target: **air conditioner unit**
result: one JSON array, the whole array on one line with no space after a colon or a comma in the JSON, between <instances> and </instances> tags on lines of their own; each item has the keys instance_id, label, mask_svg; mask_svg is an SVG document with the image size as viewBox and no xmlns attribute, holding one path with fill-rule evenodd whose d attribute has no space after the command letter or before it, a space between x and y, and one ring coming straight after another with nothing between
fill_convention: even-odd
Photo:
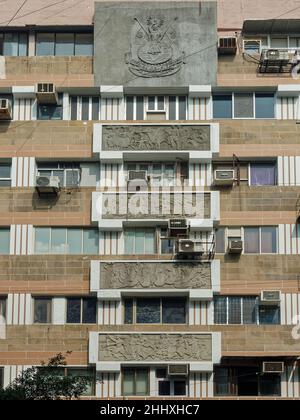
<instances>
[{"instance_id":1,"label":"air conditioner unit","mask_svg":"<svg viewBox=\"0 0 300 420\"><path fill-rule=\"evenodd\" d=\"M38 102L42 104L57 104L58 100L58 96L57 94L55 85L52 83L38 83L36 87L36 94Z\"/></svg>"},{"instance_id":2,"label":"air conditioner unit","mask_svg":"<svg viewBox=\"0 0 300 420\"><path fill-rule=\"evenodd\" d=\"M289 53L286 49L286 51L282 50L274 49L267 49L269 50L265 50L263 54L264 58L264 59L272 61L289 61L290 58Z\"/></svg>"},{"instance_id":3,"label":"air conditioner unit","mask_svg":"<svg viewBox=\"0 0 300 420\"><path fill-rule=\"evenodd\" d=\"M195 240L185 239L179 239L176 245L176 249L178 254L184 254L189 255L194 254L203 255L205 251L204 247L203 242Z\"/></svg>"},{"instance_id":4,"label":"air conditioner unit","mask_svg":"<svg viewBox=\"0 0 300 420\"><path fill-rule=\"evenodd\" d=\"M272 305L277 306L275 305L280 305L281 299L281 292L277 290L278 291L274 291L274 290L272 291L263 291L261 292L261 296L260 303L263 305Z\"/></svg>"},{"instance_id":5,"label":"air conditioner unit","mask_svg":"<svg viewBox=\"0 0 300 420\"><path fill-rule=\"evenodd\" d=\"M147 182L148 178L147 175L147 171L138 171L130 170L128 173L128 181L143 181Z\"/></svg>"},{"instance_id":6,"label":"air conditioner unit","mask_svg":"<svg viewBox=\"0 0 300 420\"><path fill-rule=\"evenodd\" d=\"M263 366L262 371L264 374L280 374L284 373L285 369L285 365L284 362L263 362Z\"/></svg>"},{"instance_id":7,"label":"air conditioner unit","mask_svg":"<svg viewBox=\"0 0 300 420\"><path fill-rule=\"evenodd\" d=\"M37 176L36 181L36 188L39 194L47 194L52 193L57 194L60 188L60 182L59 177L53 176Z\"/></svg>"},{"instance_id":8,"label":"air conditioner unit","mask_svg":"<svg viewBox=\"0 0 300 420\"><path fill-rule=\"evenodd\" d=\"M230 238L228 242L228 252L232 254L241 254L243 250L243 242L241 238Z\"/></svg>"},{"instance_id":9,"label":"air conditioner unit","mask_svg":"<svg viewBox=\"0 0 300 420\"><path fill-rule=\"evenodd\" d=\"M186 364L182 365L168 365L167 374L169 376L182 376L187 377L189 372L189 366Z\"/></svg>"},{"instance_id":10,"label":"air conditioner unit","mask_svg":"<svg viewBox=\"0 0 300 420\"><path fill-rule=\"evenodd\" d=\"M232 186L234 182L235 178L235 171L232 169L228 169L230 170L215 170L214 175L214 183L215 185L224 186Z\"/></svg>"},{"instance_id":11,"label":"air conditioner unit","mask_svg":"<svg viewBox=\"0 0 300 420\"><path fill-rule=\"evenodd\" d=\"M243 43L243 53L252 54L260 54L261 48L261 40L244 40Z\"/></svg>"},{"instance_id":12,"label":"air conditioner unit","mask_svg":"<svg viewBox=\"0 0 300 420\"><path fill-rule=\"evenodd\" d=\"M169 236L172 237L180 235L187 235L189 228L188 222L187 219L170 219L168 223Z\"/></svg>"},{"instance_id":13,"label":"air conditioner unit","mask_svg":"<svg viewBox=\"0 0 300 420\"><path fill-rule=\"evenodd\" d=\"M237 51L237 38L235 37L221 37L223 38L219 38L218 49L219 54L222 55L235 55Z\"/></svg>"},{"instance_id":14,"label":"air conditioner unit","mask_svg":"<svg viewBox=\"0 0 300 420\"><path fill-rule=\"evenodd\" d=\"M0 120L11 120L12 118L12 110L11 105L9 100L7 99L0 98Z\"/></svg>"}]
</instances>

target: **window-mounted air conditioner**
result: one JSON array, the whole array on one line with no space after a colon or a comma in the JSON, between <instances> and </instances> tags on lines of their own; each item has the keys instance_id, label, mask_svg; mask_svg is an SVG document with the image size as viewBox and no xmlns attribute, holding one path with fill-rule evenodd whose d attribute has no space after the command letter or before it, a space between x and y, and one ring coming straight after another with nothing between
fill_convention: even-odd
<instances>
[{"instance_id":1,"label":"window-mounted air conditioner","mask_svg":"<svg viewBox=\"0 0 300 420\"><path fill-rule=\"evenodd\" d=\"M232 238L228 240L228 253L233 254L241 254L243 250L243 242L241 238Z\"/></svg>"},{"instance_id":2,"label":"window-mounted air conditioner","mask_svg":"<svg viewBox=\"0 0 300 420\"><path fill-rule=\"evenodd\" d=\"M169 236L171 237L174 236L183 235L187 235L189 227L187 219L170 219L168 223Z\"/></svg>"},{"instance_id":3,"label":"window-mounted air conditioner","mask_svg":"<svg viewBox=\"0 0 300 420\"><path fill-rule=\"evenodd\" d=\"M0 98L0 120L11 120L12 118L12 110L11 105L9 100L7 99Z\"/></svg>"},{"instance_id":4,"label":"window-mounted air conditioner","mask_svg":"<svg viewBox=\"0 0 300 420\"><path fill-rule=\"evenodd\" d=\"M272 49L268 49L263 51L263 59L271 61L289 61L290 57L289 55L289 51L287 50Z\"/></svg>"},{"instance_id":5,"label":"window-mounted air conditioner","mask_svg":"<svg viewBox=\"0 0 300 420\"><path fill-rule=\"evenodd\" d=\"M284 373L285 367L285 366L284 362L263 362L262 372L265 374L280 374Z\"/></svg>"},{"instance_id":6,"label":"window-mounted air conditioner","mask_svg":"<svg viewBox=\"0 0 300 420\"><path fill-rule=\"evenodd\" d=\"M59 177L53 176L37 176L36 179L36 188L39 194L47 194L51 193L58 194L58 192L60 188L60 182Z\"/></svg>"},{"instance_id":7,"label":"window-mounted air conditioner","mask_svg":"<svg viewBox=\"0 0 300 420\"><path fill-rule=\"evenodd\" d=\"M195 254L202 255L205 251L203 243L201 241L186 239L179 239L177 243L177 247L176 247L178 255L179 254L191 255Z\"/></svg>"},{"instance_id":8,"label":"window-mounted air conditioner","mask_svg":"<svg viewBox=\"0 0 300 420\"><path fill-rule=\"evenodd\" d=\"M38 102L42 104L57 104L58 100L58 96L57 94L55 85L52 83L38 83L36 86L36 94Z\"/></svg>"},{"instance_id":9,"label":"window-mounted air conditioner","mask_svg":"<svg viewBox=\"0 0 300 420\"><path fill-rule=\"evenodd\" d=\"M235 55L237 52L237 38L235 37L221 37L220 39L219 37L218 47L218 51L220 55Z\"/></svg>"},{"instance_id":10,"label":"window-mounted air conditioner","mask_svg":"<svg viewBox=\"0 0 300 420\"><path fill-rule=\"evenodd\" d=\"M187 377L189 372L189 366L186 364L182 364L184 365L168 365L167 374L169 376L180 376Z\"/></svg>"},{"instance_id":11,"label":"window-mounted air conditioner","mask_svg":"<svg viewBox=\"0 0 300 420\"><path fill-rule=\"evenodd\" d=\"M143 181L147 182L148 180L147 171L137 171L132 170L128 171L128 181Z\"/></svg>"},{"instance_id":12,"label":"window-mounted air conditioner","mask_svg":"<svg viewBox=\"0 0 300 420\"><path fill-rule=\"evenodd\" d=\"M234 182L235 178L235 171L232 169L224 170L215 170L214 175L214 184L220 186L232 186Z\"/></svg>"},{"instance_id":13,"label":"window-mounted air conditioner","mask_svg":"<svg viewBox=\"0 0 300 420\"><path fill-rule=\"evenodd\" d=\"M275 291L266 291L266 290L261 292L261 296L260 303L263 305L271 305L275 306L280 305L281 299L281 292L277 290Z\"/></svg>"}]
</instances>

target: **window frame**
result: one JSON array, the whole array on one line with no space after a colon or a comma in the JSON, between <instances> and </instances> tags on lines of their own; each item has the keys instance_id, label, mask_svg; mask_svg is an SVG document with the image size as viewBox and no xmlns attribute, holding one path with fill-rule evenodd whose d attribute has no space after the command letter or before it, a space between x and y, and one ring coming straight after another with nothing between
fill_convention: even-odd
<instances>
[{"instance_id":1,"label":"window frame","mask_svg":"<svg viewBox=\"0 0 300 420\"><path fill-rule=\"evenodd\" d=\"M77 57L93 57L94 53L93 34L93 32L87 31L71 32L73 31L60 31L56 32L42 31L39 30L35 32L35 56L44 57L50 56L61 57L68 57L72 56ZM62 54L57 55L57 35L73 35L73 52L70 56L70 54L66 55L60 55ZM54 54L53 55L43 54L38 54L38 39L39 35L50 35L54 35L53 46L53 50ZM77 36L79 35L83 35L83 34L92 36L91 43L92 44L86 44L92 46L92 54L90 55L77 55L76 52L76 45L80 45L77 41Z\"/></svg>"},{"instance_id":2,"label":"window frame","mask_svg":"<svg viewBox=\"0 0 300 420\"><path fill-rule=\"evenodd\" d=\"M65 321L66 325L92 325L97 324L98 320L97 301L98 303L97 298L89 297L73 296L69 296L64 299L66 299L65 314ZM80 322L68 322L68 301L72 300L72 299L76 300L74 299L80 300ZM87 300L94 300L95 302L95 322L91 323L89 323L83 322L84 314L84 301Z\"/></svg>"},{"instance_id":3,"label":"window frame","mask_svg":"<svg viewBox=\"0 0 300 420\"><path fill-rule=\"evenodd\" d=\"M158 253L157 228L153 228L149 227L151 228L128 228L123 230L124 238L124 254L127 255L156 255ZM148 232L152 232L154 233L153 237L154 241L154 248L153 253L146 252L146 234L148 230ZM126 247L126 240L128 232L134 232L133 239L133 252L130 252L127 254ZM137 238L136 233L138 232L142 232L144 233L143 240L143 252L137 252Z\"/></svg>"},{"instance_id":4,"label":"window frame","mask_svg":"<svg viewBox=\"0 0 300 420\"><path fill-rule=\"evenodd\" d=\"M53 322L53 299L52 297L44 296L33 296L33 324L36 325L51 325ZM49 321L47 322L37 322L36 319L36 301L49 301L50 303L50 308Z\"/></svg>"},{"instance_id":5,"label":"window frame","mask_svg":"<svg viewBox=\"0 0 300 420\"><path fill-rule=\"evenodd\" d=\"M7 318L7 296L3 295L0 295L0 318L1 316L6 320Z\"/></svg>"},{"instance_id":6,"label":"window frame","mask_svg":"<svg viewBox=\"0 0 300 420\"><path fill-rule=\"evenodd\" d=\"M10 171L10 177L8 178L0 177L0 188L9 188L11 187L12 177L12 164L10 163L1 162L0 164L0 168L3 167L9 167ZM1 183L2 181L11 183L9 184L11 185L4 186L6 185L1 185Z\"/></svg>"},{"instance_id":7,"label":"window frame","mask_svg":"<svg viewBox=\"0 0 300 420\"><path fill-rule=\"evenodd\" d=\"M57 168L50 167L39 167L39 164L43 164L43 162L37 162L36 173L37 176L49 176L47 174L43 175L43 172L51 172L51 176L58 176L53 174L56 171L63 171L64 173L64 178L63 185L60 187L67 188L76 188L80 187L81 177L81 170L80 163L78 163L78 166L73 168L69 167L65 167L61 162L55 162L51 163L52 165L57 164ZM67 184L67 175L68 171L72 171L77 173L78 175L78 183L73 185L74 186L68 185Z\"/></svg>"},{"instance_id":8,"label":"window frame","mask_svg":"<svg viewBox=\"0 0 300 420\"><path fill-rule=\"evenodd\" d=\"M1 246L0 249L0 255L10 255L10 236L11 230L9 225L9 227L1 226L0 229L0 235L3 231L5 235L6 234L8 238L8 246L5 252L1 252Z\"/></svg>"},{"instance_id":9,"label":"window frame","mask_svg":"<svg viewBox=\"0 0 300 420\"><path fill-rule=\"evenodd\" d=\"M121 384L122 394L123 396L128 396L128 397L132 396L136 397L143 396L149 396L150 394L150 368L146 367L137 367L134 366L130 367L123 367L121 371ZM137 385L136 387L137 379L137 375L138 371L147 371L147 394L145 395L141 395L137 394ZM133 386L134 390L133 394L127 394L125 395L124 386L124 371L133 371L134 373L134 379Z\"/></svg>"},{"instance_id":10,"label":"window frame","mask_svg":"<svg viewBox=\"0 0 300 420\"><path fill-rule=\"evenodd\" d=\"M275 255L279 253L279 227L277 226L244 226L243 228L242 226L243 236L244 240L243 238L244 245L243 250L243 254L248 255ZM254 229L254 228L258 229L259 236L259 251L256 253L252 253L246 252L245 247L245 231L247 228ZM276 251L274 252L262 252L262 230L265 228L273 228L275 229L276 239Z\"/></svg>"},{"instance_id":11,"label":"window frame","mask_svg":"<svg viewBox=\"0 0 300 420\"><path fill-rule=\"evenodd\" d=\"M9 57L26 57L28 56L29 44L29 37L27 32L25 31L0 31L0 56ZM13 55L8 55L4 54L5 42L5 37L8 35L14 35L16 34L18 38L17 43L17 47L18 51L17 54ZM20 42L20 40L22 36L26 36L26 54L20 54L20 51L21 45L25 45Z\"/></svg>"},{"instance_id":12,"label":"window frame","mask_svg":"<svg viewBox=\"0 0 300 420\"><path fill-rule=\"evenodd\" d=\"M70 95L69 100L69 106L70 112L69 117L70 121L97 121L101 120L101 97L96 95ZM82 114L83 109L82 105L83 103L83 99L86 99L89 98L88 119L83 119L83 112ZM98 115L97 114L98 119L93 119L95 110L94 107L95 106L94 102L96 102L95 99L99 100L98 101L96 105L98 109L97 111ZM76 118L74 118L72 106L75 104L75 108L76 107L74 111L76 115Z\"/></svg>"}]
</instances>

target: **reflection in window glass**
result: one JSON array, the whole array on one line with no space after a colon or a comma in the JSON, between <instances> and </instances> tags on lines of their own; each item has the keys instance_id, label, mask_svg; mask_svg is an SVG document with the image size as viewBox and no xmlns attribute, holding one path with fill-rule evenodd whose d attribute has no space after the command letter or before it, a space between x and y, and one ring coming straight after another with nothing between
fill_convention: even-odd
<instances>
[{"instance_id":1,"label":"reflection in window glass","mask_svg":"<svg viewBox=\"0 0 300 420\"><path fill-rule=\"evenodd\" d=\"M277 251L277 228L275 227L262 227L261 230L261 253L276 253Z\"/></svg>"},{"instance_id":2,"label":"reflection in window glass","mask_svg":"<svg viewBox=\"0 0 300 420\"><path fill-rule=\"evenodd\" d=\"M34 299L34 323L41 323L45 324L47 323L51 323L52 302L52 299L44 298L38 298Z\"/></svg>"},{"instance_id":3,"label":"reflection in window glass","mask_svg":"<svg viewBox=\"0 0 300 420\"><path fill-rule=\"evenodd\" d=\"M232 118L232 95L213 95L213 118L219 119Z\"/></svg>"},{"instance_id":4,"label":"reflection in window glass","mask_svg":"<svg viewBox=\"0 0 300 420\"><path fill-rule=\"evenodd\" d=\"M276 325L280 324L280 308L277 306L260 306L259 309L259 320L261 325Z\"/></svg>"},{"instance_id":5,"label":"reflection in window glass","mask_svg":"<svg viewBox=\"0 0 300 420\"><path fill-rule=\"evenodd\" d=\"M137 323L147 324L147 323L151 324L156 324L160 323L160 299L139 299L137 300L136 309L136 319Z\"/></svg>"},{"instance_id":6,"label":"reflection in window glass","mask_svg":"<svg viewBox=\"0 0 300 420\"><path fill-rule=\"evenodd\" d=\"M93 34L76 34L75 37L75 55L78 56L93 56L93 46L94 42L93 38Z\"/></svg>"},{"instance_id":7,"label":"reflection in window glass","mask_svg":"<svg viewBox=\"0 0 300 420\"><path fill-rule=\"evenodd\" d=\"M244 230L245 245L244 247L245 253L260 253L259 238L259 228L246 227Z\"/></svg>"},{"instance_id":8,"label":"reflection in window glass","mask_svg":"<svg viewBox=\"0 0 300 420\"><path fill-rule=\"evenodd\" d=\"M36 36L36 55L39 56L54 56L55 54L55 34L53 33L38 33Z\"/></svg>"},{"instance_id":9,"label":"reflection in window glass","mask_svg":"<svg viewBox=\"0 0 300 420\"><path fill-rule=\"evenodd\" d=\"M186 322L186 300L181 298L166 298L162 300L162 323L171 324L185 324Z\"/></svg>"},{"instance_id":10,"label":"reflection in window glass","mask_svg":"<svg viewBox=\"0 0 300 420\"><path fill-rule=\"evenodd\" d=\"M67 301L67 323L80 323L81 321L81 299L79 298L68 298Z\"/></svg>"},{"instance_id":11,"label":"reflection in window glass","mask_svg":"<svg viewBox=\"0 0 300 420\"><path fill-rule=\"evenodd\" d=\"M57 33L56 36L56 46L55 55L58 56L70 56L74 55L74 34L70 33Z\"/></svg>"},{"instance_id":12,"label":"reflection in window glass","mask_svg":"<svg viewBox=\"0 0 300 420\"><path fill-rule=\"evenodd\" d=\"M263 118L267 119L276 117L275 116L275 101L274 94L270 93L271 94L257 93L256 92L255 98L256 118Z\"/></svg>"}]
</instances>

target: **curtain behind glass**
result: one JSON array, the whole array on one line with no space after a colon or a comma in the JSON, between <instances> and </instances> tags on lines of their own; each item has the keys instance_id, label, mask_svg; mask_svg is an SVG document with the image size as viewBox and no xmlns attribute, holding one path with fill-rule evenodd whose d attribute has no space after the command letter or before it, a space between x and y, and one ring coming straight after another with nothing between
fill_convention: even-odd
<instances>
[{"instance_id":1,"label":"curtain behind glass","mask_svg":"<svg viewBox=\"0 0 300 420\"><path fill-rule=\"evenodd\" d=\"M276 169L275 164L271 163L253 164L251 163L250 167L251 177L251 185L255 186L256 185L260 186L267 185L275 185L276 183Z\"/></svg>"}]
</instances>

